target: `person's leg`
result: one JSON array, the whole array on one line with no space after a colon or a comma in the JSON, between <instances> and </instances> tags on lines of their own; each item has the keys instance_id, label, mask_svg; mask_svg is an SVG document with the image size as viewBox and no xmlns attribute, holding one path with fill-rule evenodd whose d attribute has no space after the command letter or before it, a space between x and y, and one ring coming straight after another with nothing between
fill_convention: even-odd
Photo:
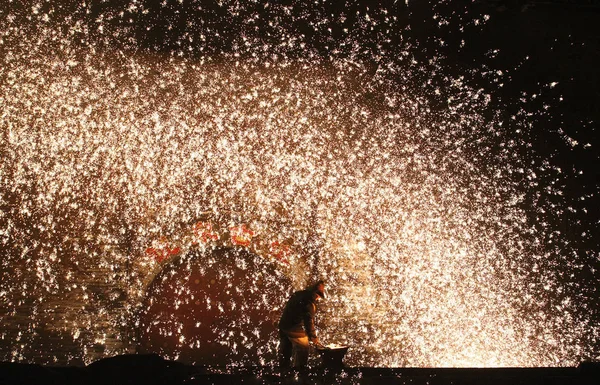
<instances>
[{"instance_id":1,"label":"person's leg","mask_svg":"<svg viewBox=\"0 0 600 385\"><path fill-rule=\"evenodd\" d=\"M278 352L279 366L283 368L287 368L290 367L290 360L292 356L293 347L292 343L288 337L283 331L279 331L279 348Z\"/></svg>"},{"instance_id":2,"label":"person's leg","mask_svg":"<svg viewBox=\"0 0 600 385\"><path fill-rule=\"evenodd\" d=\"M293 346L293 350L292 365L295 368L299 368L304 367L308 364L309 350L309 341L308 337L303 337L299 338L289 338Z\"/></svg>"}]
</instances>

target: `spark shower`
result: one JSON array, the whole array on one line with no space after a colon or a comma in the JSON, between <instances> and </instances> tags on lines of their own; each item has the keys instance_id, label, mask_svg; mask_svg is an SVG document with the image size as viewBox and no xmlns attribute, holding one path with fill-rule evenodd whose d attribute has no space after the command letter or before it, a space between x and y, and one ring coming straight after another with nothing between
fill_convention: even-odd
<instances>
[{"instance_id":1,"label":"spark shower","mask_svg":"<svg viewBox=\"0 0 600 385\"><path fill-rule=\"evenodd\" d=\"M565 192L585 167L568 170L534 145L545 121L560 102L560 81L539 84L537 92L521 94L518 110L504 102L501 94L529 58L513 68L494 68L495 47L485 47L485 64L469 67L456 65L450 52L468 52L471 40L496 17L484 7L453 12L446 1L417 10L411 3L385 2L373 8L359 3L221 1L208 5L199 1L133 1L125 2L82 1L60 6L49 1L13 2L0 11L0 127L2 131L0 174L0 321L0 359L40 363L86 363L102 357L134 351L139 311L151 283L175 258L225 245L246 249L269 262L298 289L315 274L327 277L330 290L321 321L324 342L350 344L349 362L365 366L540 366L573 365L593 354L598 338L597 278L598 250L588 213L592 213L597 194ZM593 146L557 129L547 134L559 139L568 155L592 150ZM250 293L263 282L247 276ZM577 241L561 219L567 217L576 232ZM233 306L243 306L249 298L236 298ZM184 290L171 289L175 296L185 296Z\"/></svg>"}]
</instances>

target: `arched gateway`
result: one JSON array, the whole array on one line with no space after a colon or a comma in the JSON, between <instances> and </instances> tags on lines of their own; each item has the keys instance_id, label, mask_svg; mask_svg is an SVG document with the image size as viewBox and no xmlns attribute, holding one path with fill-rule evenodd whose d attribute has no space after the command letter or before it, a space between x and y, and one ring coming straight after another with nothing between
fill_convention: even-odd
<instances>
[{"instance_id":1,"label":"arched gateway","mask_svg":"<svg viewBox=\"0 0 600 385\"><path fill-rule=\"evenodd\" d=\"M153 280L143 301L139 318L138 335L138 353L158 353L164 357L198 365L265 365L275 361L276 356L277 330L276 326L281 309L292 288L291 280L281 272L277 265L243 248L221 247L205 251L193 250L169 263Z\"/></svg>"}]
</instances>

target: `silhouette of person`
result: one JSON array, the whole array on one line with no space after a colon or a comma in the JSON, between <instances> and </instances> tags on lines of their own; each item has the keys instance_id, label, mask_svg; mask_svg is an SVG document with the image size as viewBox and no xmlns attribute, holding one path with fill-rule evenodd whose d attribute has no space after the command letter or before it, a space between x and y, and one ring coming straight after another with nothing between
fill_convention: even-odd
<instances>
[{"instance_id":1,"label":"silhouette of person","mask_svg":"<svg viewBox=\"0 0 600 385\"><path fill-rule=\"evenodd\" d=\"M314 323L314 317L316 310L316 304L319 299L324 298L325 282L321 280L306 288L306 289L294 292L286 303L279 322L279 336L280 340L279 351L279 363L280 367L290 367L290 358L291 360L291 366L295 368L301 368L306 366L308 361L310 344L308 343L313 343L319 349L324 348L316 334Z\"/></svg>"}]
</instances>

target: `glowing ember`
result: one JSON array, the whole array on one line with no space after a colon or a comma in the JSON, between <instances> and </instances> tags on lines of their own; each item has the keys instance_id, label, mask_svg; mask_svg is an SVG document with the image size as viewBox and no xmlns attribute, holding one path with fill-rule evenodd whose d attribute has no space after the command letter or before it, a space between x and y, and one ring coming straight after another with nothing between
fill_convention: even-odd
<instances>
[{"instance_id":1,"label":"glowing ember","mask_svg":"<svg viewBox=\"0 0 600 385\"><path fill-rule=\"evenodd\" d=\"M487 67L472 72L451 67L442 37L418 44L406 22L410 9L403 1L379 10L357 5L345 10L323 1L308 5L223 1L208 7L199 1L131 2L124 5L83 2L62 7L42 0L30 7L12 2L0 12L0 126L2 130L0 177L0 245L1 249L0 321L0 360L46 363L79 363L134 350L136 319L150 283L174 257L221 245L243 247L275 264L298 289L316 274L327 277L329 294L320 315L323 342L350 347L346 363L367 366L569 366L591 355L598 338L592 283L579 281L582 274L596 275L598 252L572 242L556 219L561 214L591 210L593 195L577 196L576 205L563 196L567 172L551 157L543 157L532 150L535 118L551 106L535 107L536 95L522 95L524 108L510 117L494 94L509 80L505 72ZM431 10L438 33L446 28L475 31L490 20L489 14L456 13L451 19ZM184 333L173 317L152 329L152 333L176 333L182 347L199 350L203 342ZM239 321L235 335L253 334L252 323ZM259 292L261 283L249 276L243 293ZM560 133L571 149L592 146ZM198 306L219 314L218 306L200 297ZM183 288L169 288L175 297L194 297ZM246 298L226 306L244 310ZM596 228L586 228L581 238L590 240ZM558 90L561 84L553 81L542 90ZM264 307L282 299L262 298ZM476 86L476 79L496 88Z\"/></svg>"}]
</instances>

